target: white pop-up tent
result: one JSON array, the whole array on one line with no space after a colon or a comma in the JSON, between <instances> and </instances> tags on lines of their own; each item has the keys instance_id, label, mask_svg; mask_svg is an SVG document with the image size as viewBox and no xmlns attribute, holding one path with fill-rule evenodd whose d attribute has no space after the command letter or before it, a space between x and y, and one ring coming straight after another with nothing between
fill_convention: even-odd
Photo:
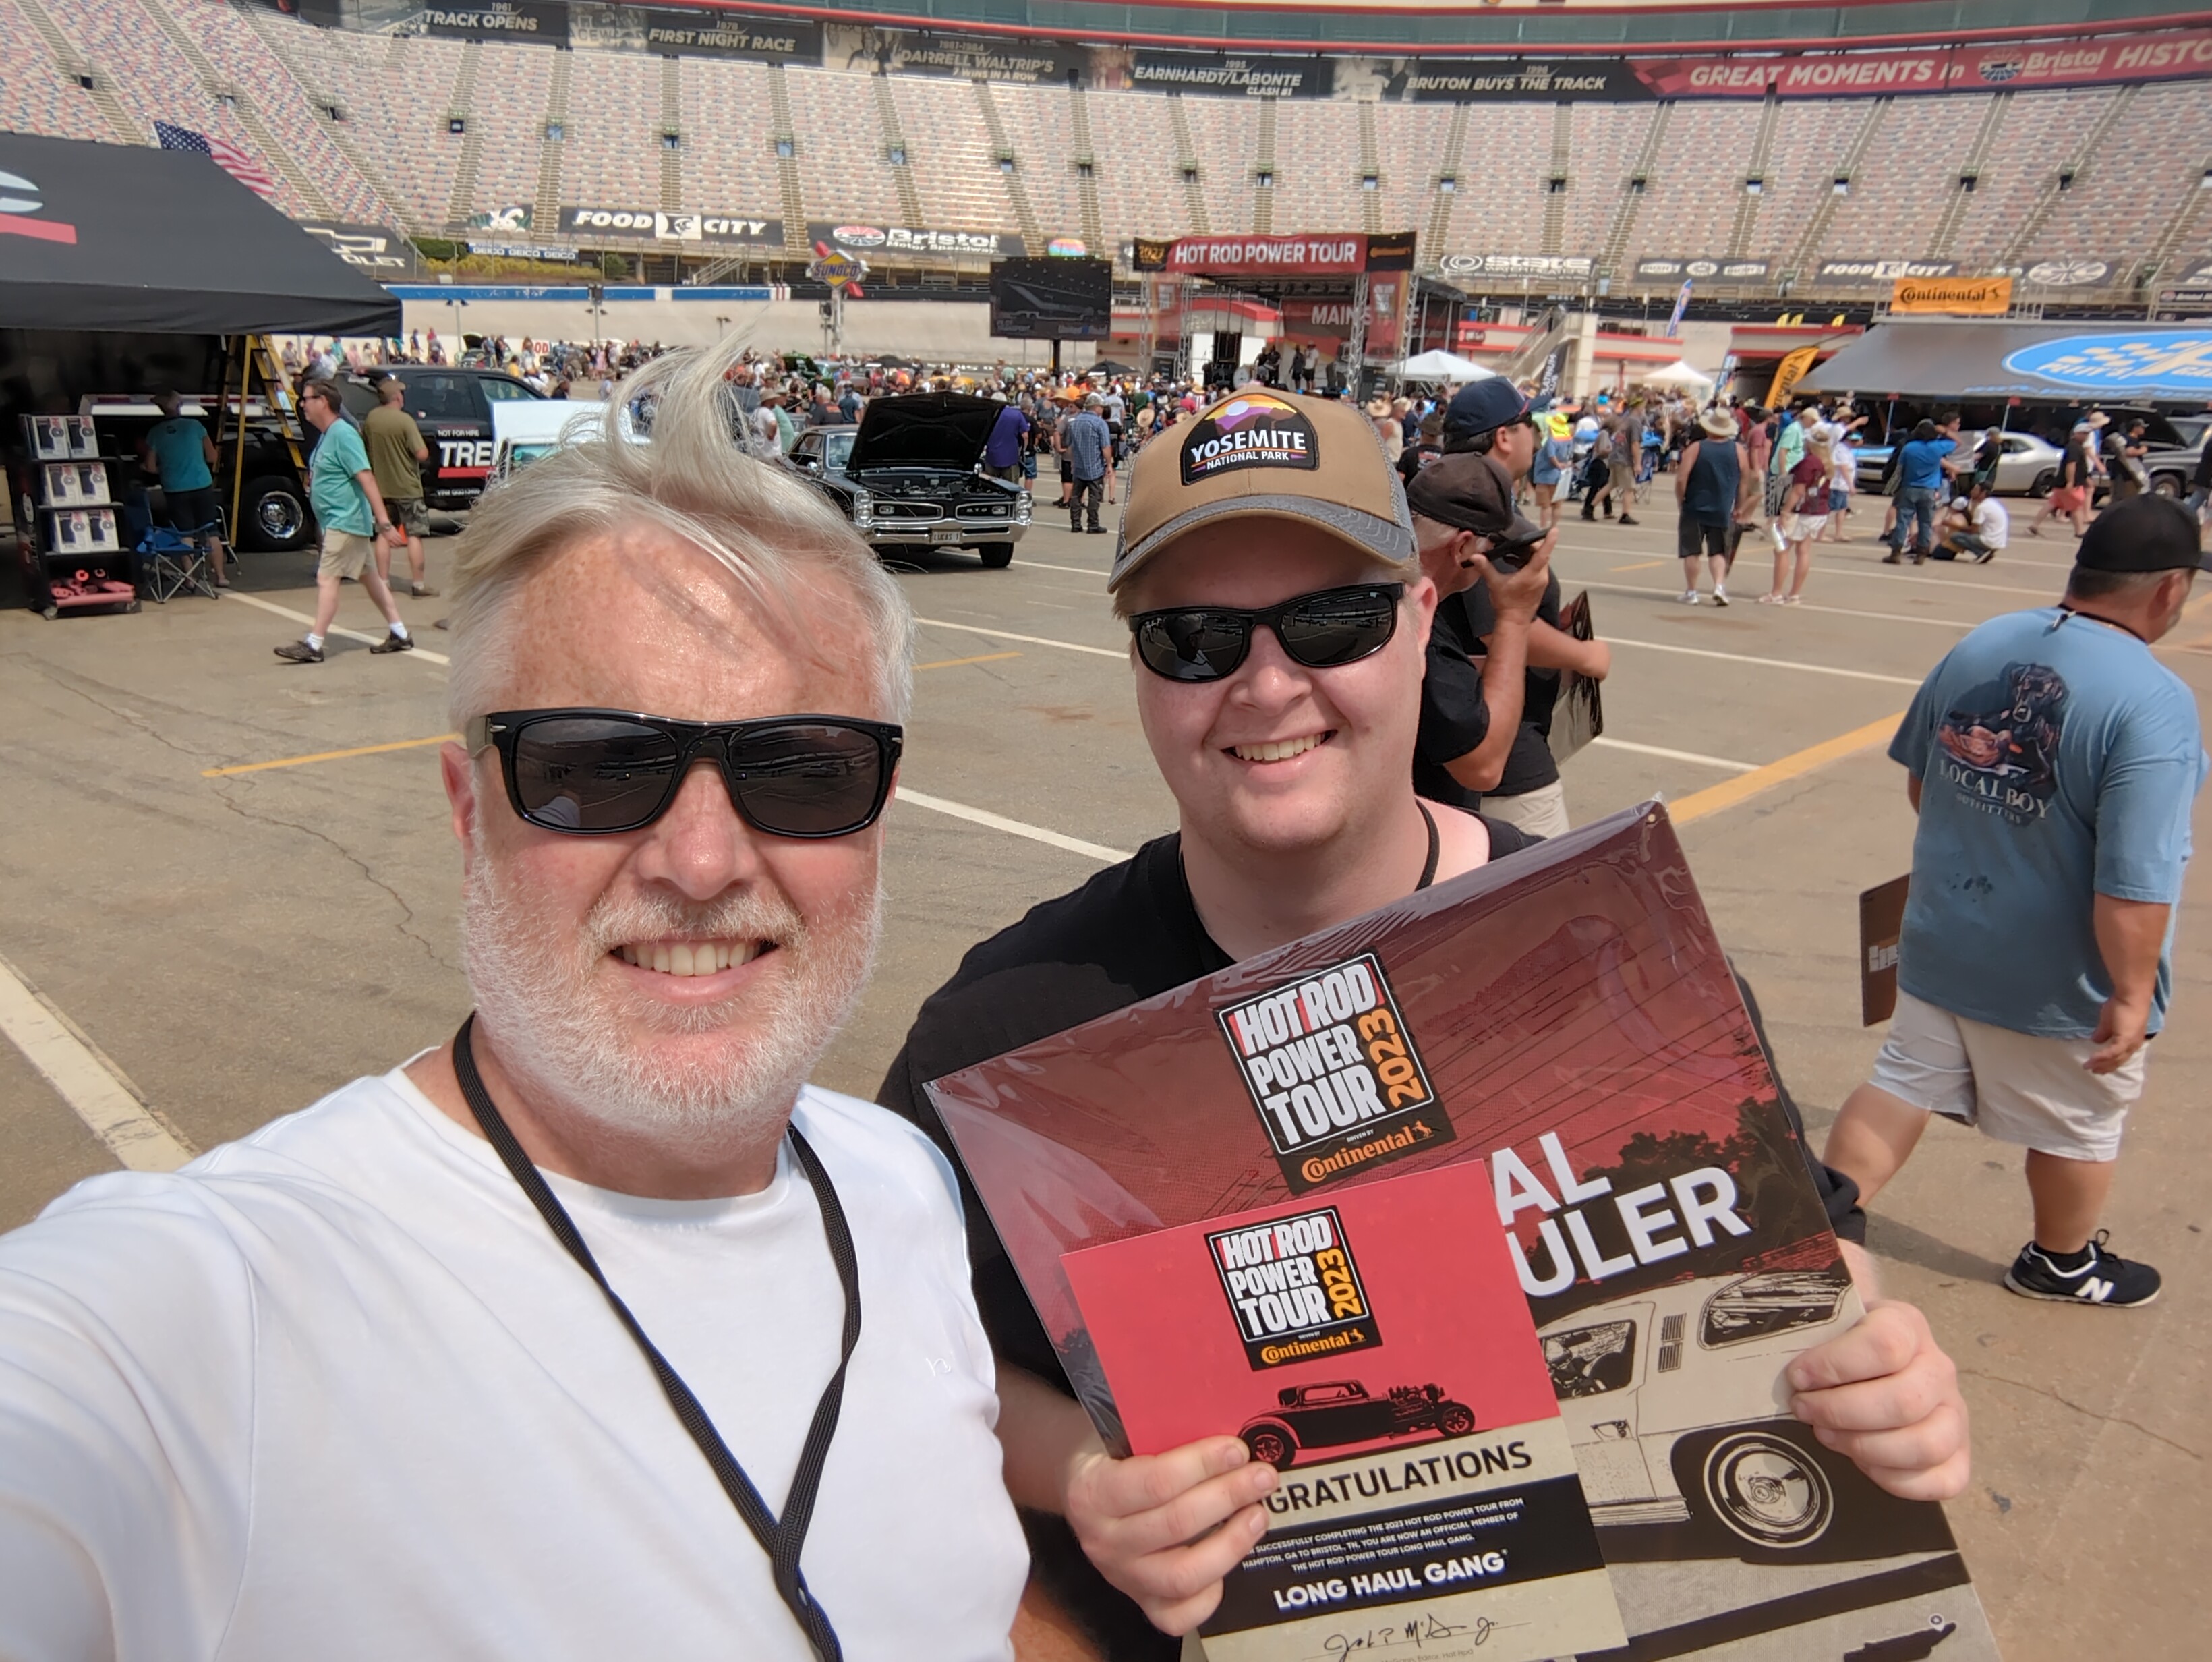
<instances>
[{"instance_id":1,"label":"white pop-up tent","mask_svg":"<svg viewBox=\"0 0 2212 1662\"><path fill-rule=\"evenodd\" d=\"M1492 377L1497 373L1474 361L1442 350L1433 350L1405 359L1395 368L1401 380L1461 384Z\"/></svg>"},{"instance_id":2,"label":"white pop-up tent","mask_svg":"<svg viewBox=\"0 0 2212 1662\"><path fill-rule=\"evenodd\" d=\"M1675 388L1694 393L1701 402L1713 396L1717 384L1714 379L1692 366L1685 360L1679 360L1639 376L1642 384L1650 387Z\"/></svg>"}]
</instances>

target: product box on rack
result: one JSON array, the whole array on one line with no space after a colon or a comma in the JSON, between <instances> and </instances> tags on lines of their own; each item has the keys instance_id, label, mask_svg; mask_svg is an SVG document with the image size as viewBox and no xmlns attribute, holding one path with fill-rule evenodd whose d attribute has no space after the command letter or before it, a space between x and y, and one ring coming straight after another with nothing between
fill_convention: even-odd
<instances>
[{"instance_id":1,"label":"product box on rack","mask_svg":"<svg viewBox=\"0 0 2212 1662\"><path fill-rule=\"evenodd\" d=\"M101 461L47 463L44 469L46 502L49 506L69 507L106 504L109 500L106 466Z\"/></svg>"},{"instance_id":2,"label":"product box on rack","mask_svg":"<svg viewBox=\"0 0 2212 1662\"><path fill-rule=\"evenodd\" d=\"M112 508L79 508L51 511L53 527L53 552L62 555L90 555L120 551L114 513Z\"/></svg>"},{"instance_id":3,"label":"product box on rack","mask_svg":"<svg viewBox=\"0 0 2212 1662\"><path fill-rule=\"evenodd\" d=\"M1890 1497L1790 1415L1783 1369L1803 1350L1846 1331L1863 1313L1804 1149L1663 808L1649 803L927 1087L1074 1390L1112 1447L1249 1430L1249 1391L1171 1390L1192 1357L1224 1348L1194 1380L1235 1378L1222 1337L1189 1242L1237 1231L1243 1214L1289 1220L1335 1208L1369 1269L1361 1221L1413 1174L1463 1172L1499 1227L1528 1324L1484 1329L1493 1348L1534 1347L1559 1412L1628 1641L1620 1655L1790 1662L1813 1656L1995 1658L1995 1643L1940 1507ZM1438 1415L1460 1386L1443 1365L1455 1324L1481 1326L1479 1276L1437 1279L1437 1301L1400 1317L1379 1290L1359 1336L1336 1322L1320 1264L1323 1307L1282 1308L1257 1343L1322 1383L1376 1393L1413 1387ZM1175 1258L1179 1300L1144 1324L1099 1303L1095 1265L1145 1251ZM1328 1656L1363 1633L1353 1611L1299 1650L1221 1649L1252 1642L1206 1629L1208 1655ZM1435 1372L1375 1367L1380 1346L1437 1345ZM1471 1447L1492 1424L1478 1400Z\"/></svg>"}]
</instances>

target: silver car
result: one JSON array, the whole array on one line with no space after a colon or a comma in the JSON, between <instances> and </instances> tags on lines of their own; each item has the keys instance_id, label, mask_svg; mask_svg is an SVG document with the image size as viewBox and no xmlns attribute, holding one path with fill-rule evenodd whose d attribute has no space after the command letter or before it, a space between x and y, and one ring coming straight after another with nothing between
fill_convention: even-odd
<instances>
[{"instance_id":1,"label":"silver car","mask_svg":"<svg viewBox=\"0 0 2212 1662\"><path fill-rule=\"evenodd\" d=\"M2043 497L2057 484L2063 451L2032 434L2008 432L2002 435L2002 452L1996 469L1996 494ZM1878 490L1884 469L1892 453L1889 447L1870 446L1858 449L1856 470L1857 487L1862 491ZM1960 448L1969 454L1979 447L1980 435L1962 432Z\"/></svg>"}]
</instances>

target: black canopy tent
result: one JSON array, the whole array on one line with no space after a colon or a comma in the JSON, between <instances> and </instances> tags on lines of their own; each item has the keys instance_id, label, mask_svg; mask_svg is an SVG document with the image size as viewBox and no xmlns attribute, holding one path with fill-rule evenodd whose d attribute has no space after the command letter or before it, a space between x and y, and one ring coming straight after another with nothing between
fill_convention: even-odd
<instances>
[{"instance_id":1,"label":"black canopy tent","mask_svg":"<svg viewBox=\"0 0 2212 1662\"><path fill-rule=\"evenodd\" d=\"M0 317L10 330L233 336L275 333L391 337L400 332L400 301L200 154L0 133Z\"/></svg>"}]
</instances>

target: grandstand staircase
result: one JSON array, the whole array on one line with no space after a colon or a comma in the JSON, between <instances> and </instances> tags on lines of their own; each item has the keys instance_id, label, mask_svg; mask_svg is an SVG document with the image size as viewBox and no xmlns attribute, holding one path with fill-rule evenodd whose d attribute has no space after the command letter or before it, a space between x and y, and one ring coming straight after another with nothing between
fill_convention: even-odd
<instances>
[{"instance_id":1,"label":"grandstand staircase","mask_svg":"<svg viewBox=\"0 0 2212 1662\"><path fill-rule=\"evenodd\" d=\"M925 221L911 163L911 155L902 131L889 76L878 74L871 78L878 116L882 154L891 171L904 222L910 226L921 226ZM902 161L892 161L894 154L906 158Z\"/></svg>"},{"instance_id":2,"label":"grandstand staircase","mask_svg":"<svg viewBox=\"0 0 2212 1662\"><path fill-rule=\"evenodd\" d=\"M1672 100L1656 102L1629 180L1622 181L1620 201L1593 275L1619 282L1648 188L1664 153L1664 144L1674 104Z\"/></svg>"},{"instance_id":3,"label":"grandstand staircase","mask_svg":"<svg viewBox=\"0 0 2212 1662\"><path fill-rule=\"evenodd\" d=\"M82 55L47 14L40 0L17 0L18 9L42 41L64 79L88 89L94 106L120 143L139 146L149 143L149 134L124 106L109 84L107 76Z\"/></svg>"},{"instance_id":4,"label":"grandstand staircase","mask_svg":"<svg viewBox=\"0 0 2212 1662\"><path fill-rule=\"evenodd\" d=\"M243 3L234 8L266 46L276 63L301 88L318 126L364 183L383 209L388 226L411 233L425 228L399 206L400 197L387 186L380 172L353 141L337 112L343 107L335 93L313 85L293 58L283 37L283 27L270 21L262 7Z\"/></svg>"},{"instance_id":5,"label":"grandstand staircase","mask_svg":"<svg viewBox=\"0 0 2212 1662\"><path fill-rule=\"evenodd\" d=\"M1446 246L1461 179L1461 167L1470 116L1469 107L1463 103L1455 104L1441 161L1432 185L1431 204L1421 243L1428 266L1434 268ZM1443 190L1442 182L1448 178L1455 182L1453 191Z\"/></svg>"},{"instance_id":6,"label":"grandstand staircase","mask_svg":"<svg viewBox=\"0 0 2212 1662\"><path fill-rule=\"evenodd\" d=\"M684 209L684 112L681 59L678 57L664 57L661 64L659 117L658 132L662 141L659 160L659 205L663 212L678 213ZM671 133L678 137L678 147L671 148L665 140Z\"/></svg>"},{"instance_id":7,"label":"grandstand staircase","mask_svg":"<svg viewBox=\"0 0 2212 1662\"><path fill-rule=\"evenodd\" d=\"M1837 204L1844 199L1830 188L1820 198L1778 274L1784 277L1810 273L1837 212ZM1893 95L1883 95L1869 100L1857 129L1839 155L1830 179L1853 180L1896 100ZM1749 247L1740 249L1732 245L1729 253L1731 258L1748 256Z\"/></svg>"},{"instance_id":8,"label":"grandstand staircase","mask_svg":"<svg viewBox=\"0 0 2212 1662\"><path fill-rule=\"evenodd\" d=\"M483 53L482 43L472 40L462 46L459 64L448 94L446 109L447 118L459 117L464 122L463 147L457 164L446 216L446 228L455 234L465 230L472 212L482 152L482 135L479 124L471 119L476 80Z\"/></svg>"},{"instance_id":9,"label":"grandstand staircase","mask_svg":"<svg viewBox=\"0 0 2212 1662\"><path fill-rule=\"evenodd\" d=\"M1759 210L1765 200L1765 186L1781 112L1781 100L1771 89L1763 101L1760 118L1745 178L1762 180L1760 193L1754 194L1746 186L1740 197L1726 253L1729 259L1744 258L1753 243Z\"/></svg>"},{"instance_id":10,"label":"grandstand staircase","mask_svg":"<svg viewBox=\"0 0 2212 1662\"><path fill-rule=\"evenodd\" d=\"M1551 149L1540 252L1554 256L1563 251L1571 156L1572 106L1564 100L1554 105Z\"/></svg>"},{"instance_id":11,"label":"grandstand staircase","mask_svg":"<svg viewBox=\"0 0 2212 1662\"><path fill-rule=\"evenodd\" d=\"M2112 131L2118 127L2136 100L2139 88L2133 84L2122 87L2115 93L2068 161L2051 175L1995 262L1999 270L2020 265L2025 252L2034 245L2062 192L2087 180Z\"/></svg>"},{"instance_id":12,"label":"grandstand staircase","mask_svg":"<svg viewBox=\"0 0 2212 1662\"><path fill-rule=\"evenodd\" d=\"M772 142L776 147L776 161L786 253L803 258L812 253L807 234L807 221L803 191L796 158L798 142L794 130L784 65L776 63L767 67L771 104Z\"/></svg>"},{"instance_id":13,"label":"grandstand staircase","mask_svg":"<svg viewBox=\"0 0 2212 1662\"><path fill-rule=\"evenodd\" d=\"M1382 232L1381 149L1377 130L1375 103L1363 100L1357 107L1359 124L1359 179L1354 182L1359 186L1359 198L1362 204L1362 229L1370 235ZM1374 188L1366 188L1364 181L1371 178L1376 181Z\"/></svg>"},{"instance_id":14,"label":"grandstand staircase","mask_svg":"<svg viewBox=\"0 0 2212 1662\"><path fill-rule=\"evenodd\" d=\"M1047 253L1048 240L1036 216L1021 174L1021 161L1011 143L988 80L977 77L970 82L992 149L993 156L1027 253L1040 258Z\"/></svg>"},{"instance_id":15,"label":"grandstand staircase","mask_svg":"<svg viewBox=\"0 0 2212 1662\"><path fill-rule=\"evenodd\" d=\"M532 208L532 223L536 234L542 239L557 228L566 157L565 133L572 73L573 52L555 52L546 102L540 125L540 154ZM557 138L550 136L556 129L564 136Z\"/></svg>"},{"instance_id":16,"label":"grandstand staircase","mask_svg":"<svg viewBox=\"0 0 2212 1662\"><path fill-rule=\"evenodd\" d=\"M1183 185L1189 228L1194 234L1211 234L1212 228L1203 188L1203 175L1181 92L1170 91L1167 94L1178 180Z\"/></svg>"},{"instance_id":17,"label":"grandstand staircase","mask_svg":"<svg viewBox=\"0 0 2212 1662\"><path fill-rule=\"evenodd\" d=\"M204 90L211 97L228 104L259 155L289 184L301 203L313 215L335 217L331 201L315 180L299 164L258 112L246 90L220 72L182 22L170 12L165 0L141 0L141 5L155 27L191 68Z\"/></svg>"},{"instance_id":18,"label":"grandstand staircase","mask_svg":"<svg viewBox=\"0 0 2212 1662\"><path fill-rule=\"evenodd\" d=\"M1278 99L1261 98L1253 174L1253 198L1250 221L1253 234L1261 235L1272 234L1273 228L1275 150L1278 121Z\"/></svg>"},{"instance_id":19,"label":"grandstand staircase","mask_svg":"<svg viewBox=\"0 0 2212 1662\"><path fill-rule=\"evenodd\" d=\"M1926 245L1925 258L1932 261L1948 259L1974 192L1965 180L1978 179L1992 154L2014 96L2010 90L2000 89L1991 95L1974 138L1952 185L1950 197Z\"/></svg>"},{"instance_id":20,"label":"grandstand staircase","mask_svg":"<svg viewBox=\"0 0 2212 1662\"><path fill-rule=\"evenodd\" d=\"M1105 253L1105 241L1096 177L1097 164L1093 146L1085 91L1079 86L1067 89L1071 103L1074 153L1070 163L1077 168L1077 186L1082 235L1087 247L1095 256Z\"/></svg>"},{"instance_id":21,"label":"grandstand staircase","mask_svg":"<svg viewBox=\"0 0 2212 1662\"><path fill-rule=\"evenodd\" d=\"M2136 280L2153 284L2176 252L2195 247L2197 228L2203 216L2206 197L2212 197L2212 189L2200 182L2212 169L2212 155L2202 158L2184 188L2185 197L2169 217L2156 242L2136 270Z\"/></svg>"}]
</instances>

